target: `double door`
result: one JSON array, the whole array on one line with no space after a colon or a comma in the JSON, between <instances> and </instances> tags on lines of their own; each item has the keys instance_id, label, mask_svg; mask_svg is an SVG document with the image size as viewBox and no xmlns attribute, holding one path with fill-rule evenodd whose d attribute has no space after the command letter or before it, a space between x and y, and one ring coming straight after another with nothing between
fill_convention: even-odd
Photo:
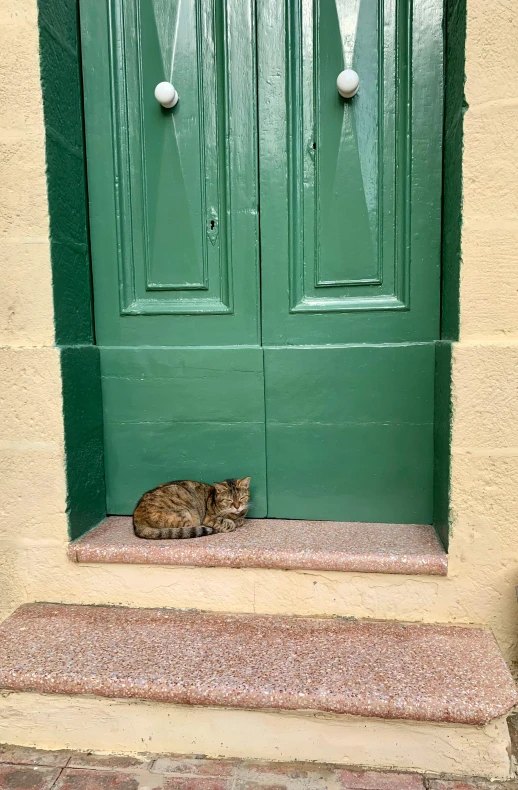
<instances>
[{"instance_id":1,"label":"double door","mask_svg":"<svg viewBox=\"0 0 518 790\"><path fill-rule=\"evenodd\" d=\"M101 353L108 513L130 513L143 491L169 479L189 478L209 481L252 475L252 516L264 517L424 523L432 520L434 380L435 341L439 336L442 65L441 4L420 0L210 0L80 0L96 337ZM359 75L359 93L347 100L337 92L337 74L350 67ZM155 85L163 80L173 83L180 99L174 108L163 108L155 97Z\"/></svg>"}]
</instances>

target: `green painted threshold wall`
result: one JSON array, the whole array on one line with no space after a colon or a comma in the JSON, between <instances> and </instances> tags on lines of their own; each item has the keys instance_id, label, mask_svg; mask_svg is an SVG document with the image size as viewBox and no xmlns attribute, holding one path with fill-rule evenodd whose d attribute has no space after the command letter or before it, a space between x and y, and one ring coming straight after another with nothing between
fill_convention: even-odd
<instances>
[{"instance_id":1,"label":"green painted threshold wall","mask_svg":"<svg viewBox=\"0 0 518 790\"><path fill-rule=\"evenodd\" d=\"M99 352L94 343L91 279L88 237L88 225L78 15L78 0L39 0L40 59L46 140L46 153L55 326L55 341L60 350L63 396L67 490L67 508L70 538L76 538L98 523L105 515L105 494L103 452L102 406L100 379Z\"/></svg>"},{"instance_id":2,"label":"green painted threshold wall","mask_svg":"<svg viewBox=\"0 0 518 790\"><path fill-rule=\"evenodd\" d=\"M451 422L452 418L451 377L452 343L459 339L459 297L461 253L462 190L463 117L467 108L464 91L465 73L466 0L446 0L444 14L445 44L445 90L443 152L442 249L441 328L441 339L436 348L434 443L435 448L434 471L434 526L447 549L450 530L449 508L450 474Z\"/></svg>"},{"instance_id":3,"label":"green painted threshold wall","mask_svg":"<svg viewBox=\"0 0 518 790\"><path fill-rule=\"evenodd\" d=\"M56 343L60 349L63 390L68 512L70 538L76 538L97 524L105 515L102 408L99 359L93 324L91 274L88 239L88 224L79 32L77 0L39 0L41 74L46 132L46 148ZM434 523L443 543L447 546L451 418L451 342L458 338L462 163L462 120L465 109L464 80L465 0L445 0L445 83L442 272L442 341L437 345L435 386L436 402L435 425L435 486Z\"/></svg>"}]
</instances>

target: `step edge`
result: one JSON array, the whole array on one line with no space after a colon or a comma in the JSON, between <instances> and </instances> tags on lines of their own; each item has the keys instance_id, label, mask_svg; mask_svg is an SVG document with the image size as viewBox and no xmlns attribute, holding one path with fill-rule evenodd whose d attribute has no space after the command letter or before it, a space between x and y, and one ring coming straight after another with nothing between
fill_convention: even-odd
<instances>
[{"instance_id":1,"label":"step edge","mask_svg":"<svg viewBox=\"0 0 518 790\"><path fill-rule=\"evenodd\" d=\"M304 548L298 549L275 548L253 549L233 544L233 535L224 536L228 543L215 544L203 538L190 540L204 542L191 545L191 541L142 541L141 546L132 535L125 543L119 540L109 543L103 541L104 536L124 518L125 528L129 534L130 517L109 517L91 531L68 545L68 558L76 564L121 564L170 567L215 567L239 569L248 568L265 570L351 572L395 575L448 576L448 558L437 537L433 552L397 552L388 550L379 552L363 551L315 550L310 557ZM434 534L431 525L400 525L407 527L426 527L430 535ZM390 528L397 525L369 524L370 528ZM335 525L347 522L322 522ZM305 524L299 520L292 520L297 524ZM310 525L320 522L306 522ZM261 520L250 520L256 523Z\"/></svg>"}]
</instances>

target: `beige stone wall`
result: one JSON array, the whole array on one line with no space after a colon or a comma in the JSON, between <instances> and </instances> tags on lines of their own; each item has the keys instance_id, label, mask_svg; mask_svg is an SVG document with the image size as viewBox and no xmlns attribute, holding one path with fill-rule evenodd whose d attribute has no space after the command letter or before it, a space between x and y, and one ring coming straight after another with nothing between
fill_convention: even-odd
<instances>
[{"instance_id":1,"label":"beige stone wall","mask_svg":"<svg viewBox=\"0 0 518 790\"><path fill-rule=\"evenodd\" d=\"M28 567L28 549L39 545L48 546L58 539L61 545L66 536L65 491L63 468L63 432L61 416L61 388L58 351L53 348L54 336L44 146L44 131L39 68L36 0L5 0L0 5L0 409L2 415L0 436L0 618L33 595Z\"/></svg>"},{"instance_id":2,"label":"beige stone wall","mask_svg":"<svg viewBox=\"0 0 518 790\"><path fill-rule=\"evenodd\" d=\"M145 748L155 753L199 754L219 758L264 759L282 762L307 761L404 770L458 776L472 775L503 780L510 778L509 739L505 716L480 727L390 720L324 713L232 709L177 705L131 700L14 692L0 696L0 739L4 742L35 746L46 749L64 748L123 754L141 754ZM281 783L272 787L286 787Z\"/></svg>"},{"instance_id":3,"label":"beige stone wall","mask_svg":"<svg viewBox=\"0 0 518 790\"><path fill-rule=\"evenodd\" d=\"M518 46L518 15L516 5L510 0L497 0L489 4L479 0L468 0L468 32L466 46L466 93L469 109L465 116L464 141L463 262L461 280L461 342L511 340L518 338L518 280L517 267L518 231Z\"/></svg>"},{"instance_id":4,"label":"beige stone wall","mask_svg":"<svg viewBox=\"0 0 518 790\"><path fill-rule=\"evenodd\" d=\"M463 208L460 341L454 349L453 366L454 415L452 445L452 481L451 504L453 516L452 551L455 561L463 564L461 591L470 590L474 617L492 623L509 656L518 659L518 607L514 591L518 581L518 46L518 10L515 3L503 0L488 4L480 0L468 0L466 63L466 96L469 107L464 119ZM465 608L465 592L459 596L459 609Z\"/></svg>"},{"instance_id":5,"label":"beige stone wall","mask_svg":"<svg viewBox=\"0 0 518 790\"><path fill-rule=\"evenodd\" d=\"M38 69L36 0L6 0L0 9L0 259L3 263L0 296L0 394L3 418L0 439L0 618L27 599L139 605L195 606L208 609L279 612L315 615L333 614L446 622L491 624L508 658L517 658L518 609L513 590L518 581L518 171L518 14L510 0L468 0L467 95L470 106L465 125L463 258L461 292L461 339L454 349L454 401L452 485L453 530L448 578L247 570L147 568L135 566L76 566L67 561L59 359L54 343L43 141L44 137Z\"/></svg>"}]
</instances>

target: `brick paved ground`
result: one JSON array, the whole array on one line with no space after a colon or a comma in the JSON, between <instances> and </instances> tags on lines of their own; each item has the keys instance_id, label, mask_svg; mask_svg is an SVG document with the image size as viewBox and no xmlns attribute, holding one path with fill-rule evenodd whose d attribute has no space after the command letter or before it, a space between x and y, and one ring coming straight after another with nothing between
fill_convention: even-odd
<instances>
[{"instance_id":1,"label":"brick paved ground","mask_svg":"<svg viewBox=\"0 0 518 790\"><path fill-rule=\"evenodd\" d=\"M140 758L105 756L64 751L51 752L6 745L0 747L0 790L430 790L518 790L518 780L496 783L476 779L462 780L437 779L415 774L351 770L325 765L294 763L288 764L215 760L169 756L144 756Z\"/></svg>"}]
</instances>

